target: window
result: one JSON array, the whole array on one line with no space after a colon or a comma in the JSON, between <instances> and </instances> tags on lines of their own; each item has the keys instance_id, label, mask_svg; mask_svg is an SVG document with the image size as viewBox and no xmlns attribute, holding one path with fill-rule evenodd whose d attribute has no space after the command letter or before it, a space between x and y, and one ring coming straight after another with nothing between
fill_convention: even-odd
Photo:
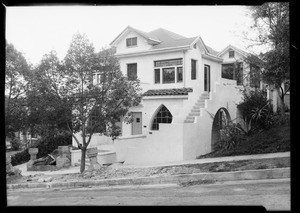
<instances>
[{"instance_id":1,"label":"window","mask_svg":"<svg viewBox=\"0 0 300 213\"><path fill-rule=\"evenodd\" d=\"M127 38L126 41L126 46L128 47L137 46L137 37L132 37L134 38Z\"/></svg>"},{"instance_id":2,"label":"window","mask_svg":"<svg viewBox=\"0 0 300 213\"><path fill-rule=\"evenodd\" d=\"M168 109L163 105L157 113L153 121L152 128L150 129L154 130L158 130L159 128L159 123L171 123L172 121L172 115Z\"/></svg>"},{"instance_id":3,"label":"window","mask_svg":"<svg viewBox=\"0 0 300 213\"><path fill-rule=\"evenodd\" d=\"M182 82L183 80L183 68L181 67L177 67L177 82Z\"/></svg>"},{"instance_id":4,"label":"window","mask_svg":"<svg viewBox=\"0 0 300 213\"><path fill-rule=\"evenodd\" d=\"M234 52L235 51L231 50L229 52L229 58L234 58Z\"/></svg>"},{"instance_id":5,"label":"window","mask_svg":"<svg viewBox=\"0 0 300 213\"><path fill-rule=\"evenodd\" d=\"M258 67L254 65L250 65L250 87L259 88L260 86L260 71L259 67Z\"/></svg>"},{"instance_id":6,"label":"window","mask_svg":"<svg viewBox=\"0 0 300 213\"><path fill-rule=\"evenodd\" d=\"M197 61L192 59L191 62L191 79L194 80L196 79L196 63Z\"/></svg>"},{"instance_id":7,"label":"window","mask_svg":"<svg viewBox=\"0 0 300 213\"><path fill-rule=\"evenodd\" d=\"M193 46L194 50L195 48L196 50L197 46L196 42Z\"/></svg>"},{"instance_id":8,"label":"window","mask_svg":"<svg viewBox=\"0 0 300 213\"><path fill-rule=\"evenodd\" d=\"M137 78L137 63L133 63L131 64L127 64L127 75L129 80L136 80Z\"/></svg>"},{"instance_id":9,"label":"window","mask_svg":"<svg viewBox=\"0 0 300 213\"><path fill-rule=\"evenodd\" d=\"M178 83L182 82L183 78L183 70L182 63L183 65L183 60L182 58L178 58L176 59L170 59L164 60L154 61L154 68L155 66L154 73L154 83L157 84L161 83L160 76L162 73L162 83L166 84L169 83L173 83L177 82Z\"/></svg>"},{"instance_id":10,"label":"window","mask_svg":"<svg viewBox=\"0 0 300 213\"><path fill-rule=\"evenodd\" d=\"M175 83L175 68L173 67L169 68L165 68L161 69L163 70L163 83Z\"/></svg>"},{"instance_id":11,"label":"window","mask_svg":"<svg viewBox=\"0 0 300 213\"><path fill-rule=\"evenodd\" d=\"M155 84L159 83L158 84L160 83L160 69L156 69L154 70L155 74L154 72L155 77L154 75L155 80Z\"/></svg>"},{"instance_id":12,"label":"window","mask_svg":"<svg viewBox=\"0 0 300 213\"><path fill-rule=\"evenodd\" d=\"M243 83L243 63L241 62L238 63L222 64L222 78L231 79L233 80L237 80L237 85L242 85Z\"/></svg>"}]
</instances>

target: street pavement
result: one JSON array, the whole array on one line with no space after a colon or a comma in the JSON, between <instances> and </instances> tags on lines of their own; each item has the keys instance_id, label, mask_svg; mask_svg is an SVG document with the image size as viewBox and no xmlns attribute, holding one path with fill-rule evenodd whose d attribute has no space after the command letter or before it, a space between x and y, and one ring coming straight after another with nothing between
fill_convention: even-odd
<instances>
[{"instance_id":1,"label":"street pavement","mask_svg":"<svg viewBox=\"0 0 300 213\"><path fill-rule=\"evenodd\" d=\"M290 183L290 178L284 179L251 180L224 182L213 184L192 185L183 187L175 184L159 185L134 186L103 187L99 188L95 187L71 189L39 189L7 190L7 206L89 206L94 205L101 206L134 205L132 206L155 205L192 205L196 206L209 205L222 205L231 206L258 205L263 206L268 210L290 210L291 206Z\"/></svg>"}]
</instances>

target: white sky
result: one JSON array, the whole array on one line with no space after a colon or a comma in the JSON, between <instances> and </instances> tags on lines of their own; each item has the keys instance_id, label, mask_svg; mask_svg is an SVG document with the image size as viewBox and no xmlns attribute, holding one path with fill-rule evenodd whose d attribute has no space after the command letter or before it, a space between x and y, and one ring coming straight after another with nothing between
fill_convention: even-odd
<instances>
[{"instance_id":1,"label":"white sky","mask_svg":"<svg viewBox=\"0 0 300 213\"><path fill-rule=\"evenodd\" d=\"M41 59L44 54L48 53L52 50L56 50L60 59L64 57L70 44L72 37L76 32L85 33L98 52L103 47L107 47L112 40L123 30L129 25L142 31L149 32L158 28L163 28L187 37L201 36L205 44L206 44L219 52L229 44L231 44L242 49L247 50L247 45L243 39L242 32L249 31L249 27L252 21L245 6L45 6L41 7L35 6L29 7L6 7L6 38L8 42L13 43L16 48L23 53L27 60L33 64L37 64Z\"/></svg>"}]
</instances>

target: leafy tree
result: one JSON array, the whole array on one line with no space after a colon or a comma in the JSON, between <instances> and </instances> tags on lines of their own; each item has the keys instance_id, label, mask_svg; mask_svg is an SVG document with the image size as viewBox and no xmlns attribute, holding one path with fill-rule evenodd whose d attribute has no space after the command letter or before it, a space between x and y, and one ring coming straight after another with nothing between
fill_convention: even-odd
<instances>
[{"instance_id":1,"label":"leafy tree","mask_svg":"<svg viewBox=\"0 0 300 213\"><path fill-rule=\"evenodd\" d=\"M37 120L42 117L47 120L48 125L58 128L62 126L66 127L82 152L80 172L82 173L85 169L85 160L87 148L94 133L101 133L111 137L116 137L119 133L116 123L121 116L125 116L129 108L139 104L141 97L139 93L139 81L130 81L124 76L120 70L117 59L113 56L114 52L112 49L103 50L96 54L93 45L89 41L85 35L78 34L74 35L67 54L61 63L54 52L45 55L35 72L34 84L31 91L31 118L33 123ZM81 133L82 144L81 144L77 133ZM43 119L38 123L44 123Z\"/></svg>"},{"instance_id":2,"label":"leafy tree","mask_svg":"<svg viewBox=\"0 0 300 213\"><path fill-rule=\"evenodd\" d=\"M285 113L284 112L284 98L285 94L289 91L289 87L285 89L282 87L283 83L289 86L290 72L290 51L289 47L290 43L289 18L289 2L269 2L262 5L249 7L254 21L254 26L251 28L257 29L258 33L259 33L258 40L261 44L267 44L272 48L267 52L260 55L260 60L253 61L253 57L248 59L254 64L262 68L262 77L263 81L270 85L274 86L278 92L280 99L281 112Z\"/></svg>"},{"instance_id":3,"label":"leafy tree","mask_svg":"<svg viewBox=\"0 0 300 213\"><path fill-rule=\"evenodd\" d=\"M65 134L68 129L66 124L64 115L71 114L71 110L66 108L62 99L61 100L62 95L59 88L64 84L63 78L64 76L62 70L63 69L62 62L60 62L55 51L51 51L49 54L45 54L39 64L34 70L33 74L29 82L30 86L27 95L27 102L29 114L28 118L28 122L31 128L36 133L43 137L53 136L59 134ZM70 123L70 117L69 120Z\"/></svg>"},{"instance_id":4,"label":"leafy tree","mask_svg":"<svg viewBox=\"0 0 300 213\"><path fill-rule=\"evenodd\" d=\"M30 67L21 52L20 52L11 44L6 42L6 53L5 76L5 131L6 135L11 134L13 137L13 132L24 130L26 123L26 117L27 113L26 108L26 102L25 100L27 88L28 78L30 74Z\"/></svg>"}]
</instances>

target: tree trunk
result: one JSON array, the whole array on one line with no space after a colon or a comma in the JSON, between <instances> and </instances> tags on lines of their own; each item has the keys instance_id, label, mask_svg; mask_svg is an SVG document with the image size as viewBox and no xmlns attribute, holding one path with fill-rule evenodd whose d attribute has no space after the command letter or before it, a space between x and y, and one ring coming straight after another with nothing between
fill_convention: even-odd
<instances>
[{"instance_id":1,"label":"tree trunk","mask_svg":"<svg viewBox=\"0 0 300 213\"><path fill-rule=\"evenodd\" d=\"M85 166L86 152L86 147L82 147L81 152L81 160L80 173L83 173L85 170Z\"/></svg>"},{"instance_id":2,"label":"tree trunk","mask_svg":"<svg viewBox=\"0 0 300 213\"><path fill-rule=\"evenodd\" d=\"M278 100L280 109L280 115L284 115L285 113L285 108L284 99L284 95L283 95L281 90L279 89L277 90L279 98L278 97L279 102Z\"/></svg>"}]
</instances>

